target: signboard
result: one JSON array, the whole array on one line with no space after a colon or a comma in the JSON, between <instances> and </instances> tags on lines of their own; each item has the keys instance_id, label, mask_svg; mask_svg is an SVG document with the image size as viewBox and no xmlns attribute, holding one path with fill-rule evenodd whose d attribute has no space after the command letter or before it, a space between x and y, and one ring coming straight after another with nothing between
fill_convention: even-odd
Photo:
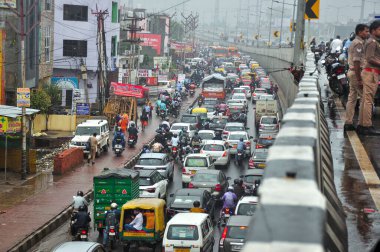
<instances>
[{"instance_id":1,"label":"signboard","mask_svg":"<svg viewBox=\"0 0 380 252\"><path fill-rule=\"evenodd\" d=\"M28 88L17 88L17 107L30 107L30 89Z\"/></svg>"},{"instance_id":2,"label":"signboard","mask_svg":"<svg viewBox=\"0 0 380 252\"><path fill-rule=\"evenodd\" d=\"M163 82L168 81L168 76L166 75L158 75L158 82Z\"/></svg>"},{"instance_id":3,"label":"signboard","mask_svg":"<svg viewBox=\"0 0 380 252\"><path fill-rule=\"evenodd\" d=\"M148 77L147 80L147 85L150 86L157 86L158 84L158 78L156 77Z\"/></svg>"},{"instance_id":4,"label":"signboard","mask_svg":"<svg viewBox=\"0 0 380 252\"><path fill-rule=\"evenodd\" d=\"M0 134L9 133L16 133L21 132L21 127L22 123L21 121L21 117L14 118L10 118L2 116L0 116Z\"/></svg>"},{"instance_id":5,"label":"signboard","mask_svg":"<svg viewBox=\"0 0 380 252\"><path fill-rule=\"evenodd\" d=\"M162 39L160 34L142 33L137 33L136 36L136 38L140 38L142 41L143 42L139 44L142 46L151 47L156 51L157 55L160 55L161 53L161 41Z\"/></svg>"},{"instance_id":6,"label":"signboard","mask_svg":"<svg viewBox=\"0 0 380 252\"><path fill-rule=\"evenodd\" d=\"M138 72L138 77L149 77L149 70L147 69L139 69Z\"/></svg>"},{"instance_id":7,"label":"signboard","mask_svg":"<svg viewBox=\"0 0 380 252\"><path fill-rule=\"evenodd\" d=\"M309 19L307 20L314 19L319 19L319 14L320 0L304 0L306 1L306 5L304 19Z\"/></svg>"},{"instance_id":8,"label":"signboard","mask_svg":"<svg viewBox=\"0 0 380 252\"><path fill-rule=\"evenodd\" d=\"M144 96L144 91L148 90L148 88L140 86L129 84L113 82L111 82L110 89L110 94L114 94L114 95L130 97L143 98Z\"/></svg>"},{"instance_id":9,"label":"signboard","mask_svg":"<svg viewBox=\"0 0 380 252\"><path fill-rule=\"evenodd\" d=\"M186 76L185 74L178 74L178 82L181 82L185 80Z\"/></svg>"},{"instance_id":10,"label":"signboard","mask_svg":"<svg viewBox=\"0 0 380 252\"><path fill-rule=\"evenodd\" d=\"M77 103L76 106L76 114L79 115L89 115L90 113L90 105L87 103Z\"/></svg>"},{"instance_id":11,"label":"signboard","mask_svg":"<svg viewBox=\"0 0 380 252\"><path fill-rule=\"evenodd\" d=\"M159 68L162 69L169 69L171 65L171 57L154 57L153 60L154 66Z\"/></svg>"},{"instance_id":12,"label":"signboard","mask_svg":"<svg viewBox=\"0 0 380 252\"><path fill-rule=\"evenodd\" d=\"M16 2L18 1L16 0L0 0L0 8L17 8Z\"/></svg>"},{"instance_id":13,"label":"signboard","mask_svg":"<svg viewBox=\"0 0 380 252\"><path fill-rule=\"evenodd\" d=\"M79 85L78 78L74 77L52 77L51 80L51 84L56 85L61 89L78 89L79 87Z\"/></svg>"}]
</instances>

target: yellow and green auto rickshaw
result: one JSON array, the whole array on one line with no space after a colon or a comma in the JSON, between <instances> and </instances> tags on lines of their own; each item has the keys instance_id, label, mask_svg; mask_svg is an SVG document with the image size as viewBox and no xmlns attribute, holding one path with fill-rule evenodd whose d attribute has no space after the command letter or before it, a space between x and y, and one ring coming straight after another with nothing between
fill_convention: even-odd
<instances>
[{"instance_id":1,"label":"yellow and green auto rickshaw","mask_svg":"<svg viewBox=\"0 0 380 252\"><path fill-rule=\"evenodd\" d=\"M122 206L121 213L119 231L119 239L123 247L123 252L129 251L129 248L137 245L138 247L145 246L152 247L157 251L161 251L162 241L166 224L166 209L165 201L161 199L143 198L138 198L128 202ZM134 231L125 229L125 224L129 224L134 218L137 212L141 212L143 216L143 224L141 230Z\"/></svg>"},{"instance_id":2,"label":"yellow and green auto rickshaw","mask_svg":"<svg viewBox=\"0 0 380 252\"><path fill-rule=\"evenodd\" d=\"M207 115L208 111L207 108L201 107L197 107L199 108L193 108L191 112L191 114L195 115L199 115L199 116L201 120L203 126L204 123L207 119Z\"/></svg>"}]
</instances>

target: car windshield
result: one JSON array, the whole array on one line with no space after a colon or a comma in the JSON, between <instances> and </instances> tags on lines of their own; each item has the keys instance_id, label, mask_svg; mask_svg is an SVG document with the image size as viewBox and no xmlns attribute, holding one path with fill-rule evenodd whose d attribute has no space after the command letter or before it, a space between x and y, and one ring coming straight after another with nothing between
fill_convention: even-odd
<instances>
[{"instance_id":1,"label":"car windshield","mask_svg":"<svg viewBox=\"0 0 380 252\"><path fill-rule=\"evenodd\" d=\"M234 93L238 94L239 93L245 93L245 90L243 89L236 89L235 88Z\"/></svg>"},{"instance_id":2,"label":"car windshield","mask_svg":"<svg viewBox=\"0 0 380 252\"><path fill-rule=\"evenodd\" d=\"M266 91L264 90L257 89L256 88L255 93L266 93Z\"/></svg>"},{"instance_id":3,"label":"car windshield","mask_svg":"<svg viewBox=\"0 0 380 252\"><path fill-rule=\"evenodd\" d=\"M208 106L206 107L208 112L215 112L216 108L215 110L215 107Z\"/></svg>"},{"instance_id":4,"label":"car windshield","mask_svg":"<svg viewBox=\"0 0 380 252\"><path fill-rule=\"evenodd\" d=\"M244 182L251 184L254 184L256 180L257 182L261 181L262 177L263 176L255 175L246 175L244 178Z\"/></svg>"},{"instance_id":5,"label":"car windshield","mask_svg":"<svg viewBox=\"0 0 380 252\"><path fill-rule=\"evenodd\" d=\"M205 105L216 105L218 102L218 100L211 100L205 99L204 102Z\"/></svg>"},{"instance_id":6,"label":"car windshield","mask_svg":"<svg viewBox=\"0 0 380 252\"><path fill-rule=\"evenodd\" d=\"M242 94L237 93L233 95L232 98L233 99L246 99L245 95L243 94Z\"/></svg>"},{"instance_id":7,"label":"car windshield","mask_svg":"<svg viewBox=\"0 0 380 252\"><path fill-rule=\"evenodd\" d=\"M181 121L185 123L197 123L197 120L195 116L182 116L182 117Z\"/></svg>"},{"instance_id":8,"label":"car windshield","mask_svg":"<svg viewBox=\"0 0 380 252\"><path fill-rule=\"evenodd\" d=\"M277 124L277 118L273 117L263 117L261 120L261 124Z\"/></svg>"},{"instance_id":9,"label":"car windshield","mask_svg":"<svg viewBox=\"0 0 380 252\"><path fill-rule=\"evenodd\" d=\"M199 236L197 226L193 225L170 225L167 234L167 239L170 240L198 240L199 238Z\"/></svg>"},{"instance_id":10,"label":"car windshield","mask_svg":"<svg viewBox=\"0 0 380 252\"><path fill-rule=\"evenodd\" d=\"M138 165L146 165L150 166L157 165L164 165L164 163L162 159L152 158L142 158L144 159L139 159L137 162Z\"/></svg>"},{"instance_id":11,"label":"car windshield","mask_svg":"<svg viewBox=\"0 0 380 252\"><path fill-rule=\"evenodd\" d=\"M204 151L224 151L224 147L223 145L215 144L206 144L203 148Z\"/></svg>"},{"instance_id":12,"label":"car windshield","mask_svg":"<svg viewBox=\"0 0 380 252\"><path fill-rule=\"evenodd\" d=\"M79 126L81 127L77 127L75 134L75 135L82 136L89 136L94 134L92 133L97 133L95 134L100 135L100 127L93 127L83 126Z\"/></svg>"},{"instance_id":13,"label":"car windshield","mask_svg":"<svg viewBox=\"0 0 380 252\"><path fill-rule=\"evenodd\" d=\"M230 136L229 134L228 140L240 140L238 139L243 138L243 140L247 140L247 135L245 134L231 134Z\"/></svg>"},{"instance_id":14,"label":"car windshield","mask_svg":"<svg viewBox=\"0 0 380 252\"><path fill-rule=\"evenodd\" d=\"M245 239L245 237L248 227L244 226L228 226L227 228L228 232L227 233L227 237L233 239Z\"/></svg>"},{"instance_id":15,"label":"car windshield","mask_svg":"<svg viewBox=\"0 0 380 252\"><path fill-rule=\"evenodd\" d=\"M207 159L202 157L190 157L186 159L186 161L185 166L188 167L207 167Z\"/></svg>"},{"instance_id":16,"label":"car windshield","mask_svg":"<svg viewBox=\"0 0 380 252\"><path fill-rule=\"evenodd\" d=\"M173 125L171 128L171 130L180 130L185 129L183 130L188 131L188 126Z\"/></svg>"},{"instance_id":17,"label":"car windshield","mask_svg":"<svg viewBox=\"0 0 380 252\"><path fill-rule=\"evenodd\" d=\"M213 133L205 132L199 132L198 135L202 138L200 139L206 140L210 140L214 138L214 134Z\"/></svg>"},{"instance_id":18,"label":"car windshield","mask_svg":"<svg viewBox=\"0 0 380 252\"><path fill-rule=\"evenodd\" d=\"M192 179L193 182L213 182L217 183L218 181L218 174L214 174L200 173L196 173Z\"/></svg>"},{"instance_id":19,"label":"car windshield","mask_svg":"<svg viewBox=\"0 0 380 252\"><path fill-rule=\"evenodd\" d=\"M244 131L244 126L226 126L225 129L227 131L233 132L234 131Z\"/></svg>"},{"instance_id":20,"label":"car windshield","mask_svg":"<svg viewBox=\"0 0 380 252\"><path fill-rule=\"evenodd\" d=\"M232 105L231 107L230 105L229 111L230 109L230 113L241 113L243 111L243 107L241 106L236 106Z\"/></svg>"},{"instance_id":21,"label":"car windshield","mask_svg":"<svg viewBox=\"0 0 380 252\"><path fill-rule=\"evenodd\" d=\"M149 178L151 177L140 177L139 180L139 185L142 186L148 186L153 185L153 181Z\"/></svg>"},{"instance_id":22,"label":"car windshield","mask_svg":"<svg viewBox=\"0 0 380 252\"><path fill-rule=\"evenodd\" d=\"M172 204L180 204L180 205L185 207L192 208L193 206L193 202L196 201L200 201L200 197L199 196L185 195L177 195L173 201Z\"/></svg>"},{"instance_id":23,"label":"car windshield","mask_svg":"<svg viewBox=\"0 0 380 252\"><path fill-rule=\"evenodd\" d=\"M226 124L228 120L228 118L213 118L212 121L212 123L219 124Z\"/></svg>"},{"instance_id":24,"label":"car windshield","mask_svg":"<svg viewBox=\"0 0 380 252\"><path fill-rule=\"evenodd\" d=\"M257 152L253 154L253 158L260 159L266 159L268 155L268 152Z\"/></svg>"},{"instance_id":25,"label":"car windshield","mask_svg":"<svg viewBox=\"0 0 380 252\"><path fill-rule=\"evenodd\" d=\"M238 205L237 215L247 215L252 216L256 210L257 204L249 203L242 203Z\"/></svg>"}]
</instances>

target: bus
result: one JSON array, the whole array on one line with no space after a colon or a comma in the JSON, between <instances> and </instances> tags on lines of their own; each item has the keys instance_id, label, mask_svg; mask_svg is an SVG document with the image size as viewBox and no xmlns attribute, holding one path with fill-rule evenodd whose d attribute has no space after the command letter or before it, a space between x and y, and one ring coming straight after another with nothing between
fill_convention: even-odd
<instances>
[{"instance_id":1,"label":"bus","mask_svg":"<svg viewBox=\"0 0 380 252\"><path fill-rule=\"evenodd\" d=\"M222 100L224 100L226 96L226 91L225 93L226 85L226 78L219 74L215 74L207 76L203 79L202 84L202 96L205 98L216 98Z\"/></svg>"},{"instance_id":2,"label":"bus","mask_svg":"<svg viewBox=\"0 0 380 252\"><path fill-rule=\"evenodd\" d=\"M240 57L240 54L237 47L228 47L228 57Z\"/></svg>"},{"instance_id":3,"label":"bus","mask_svg":"<svg viewBox=\"0 0 380 252\"><path fill-rule=\"evenodd\" d=\"M212 57L219 58L227 58L228 56L228 48L219 46L213 46L211 47L210 47L212 55Z\"/></svg>"}]
</instances>

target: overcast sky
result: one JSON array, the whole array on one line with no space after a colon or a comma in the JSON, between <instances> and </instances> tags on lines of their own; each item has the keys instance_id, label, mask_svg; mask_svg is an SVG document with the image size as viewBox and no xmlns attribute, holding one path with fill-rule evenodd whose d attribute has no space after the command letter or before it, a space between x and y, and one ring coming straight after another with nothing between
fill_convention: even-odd
<instances>
[{"instance_id":1,"label":"overcast sky","mask_svg":"<svg viewBox=\"0 0 380 252\"><path fill-rule=\"evenodd\" d=\"M320 0L320 22L326 22L324 21L334 22L338 21L343 22L347 22L349 19L358 20L360 13L360 7L363 0ZM268 8L271 4L271 0L220 0L220 16L224 17L227 13L231 22L235 22L239 7L239 2L241 1L242 5L242 13L246 12L247 6L251 6L251 12L255 12L257 2L261 2L262 6L261 11L269 11ZM191 0L185 4L185 12L190 13L189 11L198 12L200 16L200 20L209 22L213 20L214 14L215 0ZM156 12L164 10L184 1L185 0L133 0L133 7L138 8L146 8L150 12ZM364 17L367 18L370 13L373 17L374 12L380 15L380 0L365 0L366 4L365 5ZM166 11L169 15L175 12L178 14L183 11L183 5L181 5ZM285 5L291 14L294 0L285 0L283 1L290 5ZM274 8L281 10L283 0L273 0L281 3L273 3ZM119 0L124 3L132 0L121 0ZM279 16L282 13L277 12Z\"/></svg>"}]
</instances>

